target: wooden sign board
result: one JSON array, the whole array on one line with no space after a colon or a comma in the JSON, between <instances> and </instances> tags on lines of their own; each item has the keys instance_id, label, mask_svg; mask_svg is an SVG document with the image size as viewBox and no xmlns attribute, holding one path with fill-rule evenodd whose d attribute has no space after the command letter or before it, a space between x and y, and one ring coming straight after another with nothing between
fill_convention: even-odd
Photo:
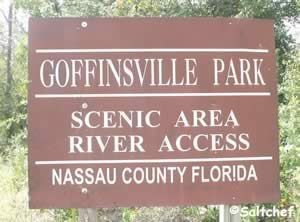
<instances>
[{"instance_id":1,"label":"wooden sign board","mask_svg":"<svg viewBox=\"0 0 300 222\"><path fill-rule=\"evenodd\" d=\"M29 189L31 208L109 207L126 206L230 204L274 202L279 200L279 172L276 81L273 22L269 20L206 18L60 18L47 19L32 18L29 24Z\"/></svg>"}]
</instances>

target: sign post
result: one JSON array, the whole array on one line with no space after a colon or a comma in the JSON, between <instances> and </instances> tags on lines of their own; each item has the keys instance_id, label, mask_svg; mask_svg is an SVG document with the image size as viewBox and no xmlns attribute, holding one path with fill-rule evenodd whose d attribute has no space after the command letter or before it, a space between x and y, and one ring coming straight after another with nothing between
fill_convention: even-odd
<instances>
[{"instance_id":1,"label":"sign post","mask_svg":"<svg viewBox=\"0 0 300 222\"><path fill-rule=\"evenodd\" d=\"M79 210L79 222L96 222L98 221L97 216L97 211L96 209L86 208L82 208L80 209Z\"/></svg>"},{"instance_id":2,"label":"sign post","mask_svg":"<svg viewBox=\"0 0 300 222\"><path fill-rule=\"evenodd\" d=\"M29 24L29 189L31 208L93 208L110 207L182 205L233 204L275 202L279 200L279 168L278 145L276 76L273 24L272 20L209 18L60 18L47 19L32 18Z\"/></svg>"},{"instance_id":3,"label":"sign post","mask_svg":"<svg viewBox=\"0 0 300 222\"><path fill-rule=\"evenodd\" d=\"M241 222L240 210L240 206L231 206L231 207L228 205L220 205L219 208L219 222Z\"/></svg>"}]
</instances>

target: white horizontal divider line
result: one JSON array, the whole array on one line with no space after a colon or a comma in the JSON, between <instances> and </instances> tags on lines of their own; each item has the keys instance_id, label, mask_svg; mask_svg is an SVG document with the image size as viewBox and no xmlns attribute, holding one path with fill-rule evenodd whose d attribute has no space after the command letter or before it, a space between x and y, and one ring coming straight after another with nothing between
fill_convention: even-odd
<instances>
[{"instance_id":1,"label":"white horizontal divider line","mask_svg":"<svg viewBox=\"0 0 300 222\"><path fill-rule=\"evenodd\" d=\"M108 93L100 94L35 94L35 98L106 98L137 97L215 97L220 96L218 97L231 96L269 96L272 94L269 92L224 92L220 93L120 93L106 94Z\"/></svg>"},{"instance_id":2,"label":"white horizontal divider line","mask_svg":"<svg viewBox=\"0 0 300 222\"><path fill-rule=\"evenodd\" d=\"M237 52L256 53L268 53L269 51L268 49L264 49L244 48L115 48L113 49L36 49L36 53L133 53L154 52L226 52Z\"/></svg>"},{"instance_id":3,"label":"white horizontal divider line","mask_svg":"<svg viewBox=\"0 0 300 222\"><path fill-rule=\"evenodd\" d=\"M209 162L219 162L240 161L255 161L268 160L272 160L272 156L261 156L259 157L237 157L215 158L204 158L182 159L150 159L122 160L65 160L43 161L35 161L36 166L37 165L62 165L81 164L132 164L139 163L143 164L150 163L188 163Z\"/></svg>"}]
</instances>

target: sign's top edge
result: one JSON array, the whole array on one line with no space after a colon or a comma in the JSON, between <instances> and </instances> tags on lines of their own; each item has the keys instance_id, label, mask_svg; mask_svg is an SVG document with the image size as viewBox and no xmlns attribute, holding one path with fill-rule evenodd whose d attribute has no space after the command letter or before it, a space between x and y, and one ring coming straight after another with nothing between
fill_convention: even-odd
<instances>
[{"instance_id":1,"label":"sign's top edge","mask_svg":"<svg viewBox=\"0 0 300 222\"><path fill-rule=\"evenodd\" d=\"M68 20L100 20L104 21L121 20L133 20L138 21L152 20L171 21L169 20L178 21L176 20L188 21L195 20L193 21L202 20L202 21L209 20L215 20L215 21L219 20L226 21L230 21L234 22L235 21L256 22L260 21L261 22L269 22L274 23L274 19L258 18L247 18L227 17L223 17L195 16L177 16L171 17L173 16L163 17L156 16L146 17L139 17L119 16L103 17L99 16L96 16L92 17L42 17L29 17L29 21L43 21L43 20L47 21Z\"/></svg>"}]
</instances>

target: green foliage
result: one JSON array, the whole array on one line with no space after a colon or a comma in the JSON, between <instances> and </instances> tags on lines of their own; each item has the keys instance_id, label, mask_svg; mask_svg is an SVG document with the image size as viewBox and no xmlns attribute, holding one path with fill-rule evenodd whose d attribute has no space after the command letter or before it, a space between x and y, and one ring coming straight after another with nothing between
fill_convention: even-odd
<instances>
[{"instance_id":1,"label":"green foliage","mask_svg":"<svg viewBox=\"0 0 300 222\"><path fill-rule=\"evenodd\" d=\"M190 217L188 216L197 217L195 218L200 217L200 213L198 207L184 207L182 210L184 216Z\"/></svg>"},{"instance_id":2,"label":"green foliage","mask_svg":"<svg viewBox=\"0 0 300 222\"><path fill-rule=\"evenodd\" d=\"M61 7L62 14L65 16L79 16L83 17L90 16L110 16L112 12L111 11L113 7L113 2L115 1L109 0L101 0L103 1L95 0L80 0L82 1L74 0L65 0Z\"/></svg>"},{"instance_id":3,"label":"green foliage","mask_svg":"<svg viewBox=\"0 0 300 222\"><path fill-rule=\"evenodd\" d=\"M22 9L28 11L30 15L38 17L47 17L60 16L61 14L59 5L60 5L59 1L52 1L46 0L48 1L40 0L15 0L16 8L18 9Z\"/></svg>"},{"instance_id":4,"label":"green foliage","mask_svg":"<svg viewBox=\"0 0 300 222\"><path fill-rule=\"evenodd\" d=\"M284 81L280 88L280 93L285 94L285 99L284 103L280 106L279 113L280 116L281 140L282 145L287 146L292 145L300 147L300 120L299 116L300 112L300 55L299 53L293 56L292 60L285 62L287 69L284 76Z\"/></svg>"},{"instance_id":5,"label":"green foliage","mask_svg":"<svg viewBox=\"0 0 300 222\"><path fill-rule=\"evenodd\" d=\"M123 216L122 214L123 222L129 222L134 221L135 217L136 217L137 213L135 208L125 208L123 211Z\"/></svg>"},{"instance_id":6,"label":"green foliage","mask_svg":"<svg viewBox=\"0 0 300 222\"><path fill-rule=\"evenodd\" d=\"M279 123L280 127L281 149L280 155L281 159L281 194L282 196L280 205L284 207L294 204L298 205L300 208L300 187L299 183L300 179L300 140L300 52L299 54L294 55L291 60L286 62L286 72L284 76L284 81L280 88L280 92L285 95L285 103L281 104L279 110L279 115L280 119Z\"/></svg>"},{"instance_id":7,"label":"green foliage","mask_svg":"<svg viewBox=\"0 0 300 222\"><path fill-rule=\"evenodd\" d=\"M55 221L52 218L52 212L50 211L29 210L28 206L27 175L27 149L25 144L18 139L20 138L15 138L12 143L11 150L9 154L9 159L5 160L2 158L0 158L0 194L1 198L0 205L1 210L0 213L0 221L29 222L48 222Z\"/></svg>"},{"instance_id":8,"label":"green foliage","mask_svg":"<svg viewBox=\"0 0 300 222\"><path fill-rule=\"evenodd\" d=\"M89 16L108 16L112 14L111 10L113 9L114 5L114 0L101 0L103 1L95 0L80 0L82 1L74 0L66 0L62 1L58 0L49 1L39 0L16 0L16 8L26 10L31 15L37 17L50 17L73 16L80 16L84 17Z\"/></svg>"},{"instance_id":9,"label":"green foliage","mask_svg":"<svg viewBox=\"0 0 300 222\"><path fill-rule=\"evenodd\" d=\"M76 209L55 209L54 212L54 217L53 219L58 222L77 222L78 220L78 210Z\"/></svg>"},{"instance_id":10,"label":"green foliage","mask_svg":"<svg viewBox=\"0 0 300 222\"><path fill-rule=\"evenodd\" d=\"M126 208L123 211L122 218L124 222L158 222L156 221L179 222L187 221L194 222L215 222L217 218L218 212L218 208L213 206L209 207L198 207L195 206L191 207L160 207Z\"/></svg>"},{"instance_id":11,"label":"green foliage","mask_svg":"<svg viewBox=\"0 0 300 222\"><path fill-rule=\"evenodd\" d=\"M16 77L9 91L7 91L7 87L8 88L5 76L1 76L0 81L0 102L1 100L0 109L0 152L2 156L7 154L11 149L12 143L14 143L16 139L25 141L27 135L24 135L24 131L26 126L27 117L27 113L26 109L27 105L27 87L26 83L27 73L27 49L25 45L27 38L20 41L15 51L15 60L13 64L13 72Z\"/></svg>"}]
</instances>

